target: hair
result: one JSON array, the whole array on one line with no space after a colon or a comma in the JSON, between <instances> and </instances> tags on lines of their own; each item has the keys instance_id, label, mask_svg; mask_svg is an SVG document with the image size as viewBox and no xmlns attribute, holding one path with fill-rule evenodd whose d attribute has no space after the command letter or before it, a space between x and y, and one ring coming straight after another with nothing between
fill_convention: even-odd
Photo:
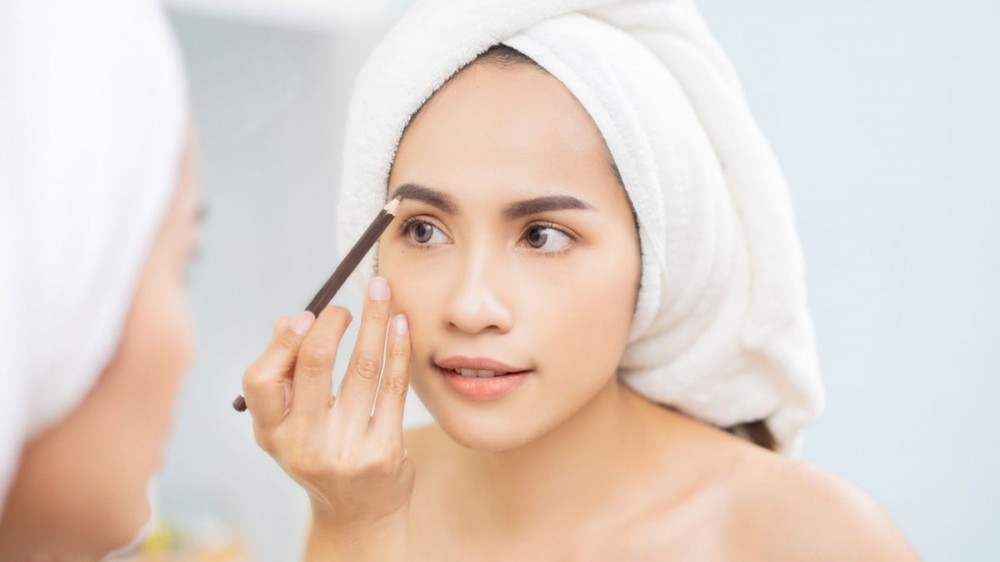
<instances>
[{"instance_id":1,"label":"hair","mask_svg":"<svg viewBox=\"0 0 1000 562\"><path fill-rule=\"evenodd\" d=\"M497 44L492 46L478 56L473 62L485 62L507 67L522 66L528 66L548 74L547 70L530 57L512 47L502 44ZM763 419L735 425L724 429L732 434L744 436L755 444L772 451L776 450L776 440ZM624 184L619 170L613 158L609 153L608 158L612 169L620 185L624 188ZM638 220L633 207L633 213L637 230L639 226Z\"/></svg>"}]
</instances>

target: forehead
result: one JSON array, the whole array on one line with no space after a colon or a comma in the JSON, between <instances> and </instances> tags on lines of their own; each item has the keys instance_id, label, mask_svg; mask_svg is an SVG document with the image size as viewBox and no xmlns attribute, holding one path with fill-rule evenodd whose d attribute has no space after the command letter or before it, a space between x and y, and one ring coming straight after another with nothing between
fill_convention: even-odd
<instances>
[{"instance_id":1,"label":"forehead","mask_svg":"<svg viewBox=\"0 0 1000 562\"><path fill-rule=\"evenodd\" d=\"M390 190L406 181L430 185L460 197L466 193L502 195L504 199L570 191L597 199L611 195L607 186L618 185L607 149L598 129L584 108L561 82L538 68L527 65L504 66L483 62L471 64L446 83L415 116L401 139L390 177Z\"/></svg>"}]
</instances>

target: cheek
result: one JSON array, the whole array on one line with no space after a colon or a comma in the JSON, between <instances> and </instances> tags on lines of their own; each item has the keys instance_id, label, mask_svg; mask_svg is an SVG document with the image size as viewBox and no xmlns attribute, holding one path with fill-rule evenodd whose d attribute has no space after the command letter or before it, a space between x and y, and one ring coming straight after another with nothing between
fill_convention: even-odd
<instances>
[{"instance_id":1,"label":"cheek","mask_svg":"<svg viewBox=\"0 0 1000 562\"><path fill-rule=\"evenodd\" d=\"M430 328L438 321L443 304L441 292L443 291L442 276L439 268L422 266L419 260L409 259L400 255L390 255L383 260L384 254L380 254L379 275L383 276L391 286L392 314L401 313L406 314L410 327L412 351L415 358L426 352L426 339Z\"/></svg>"},{"instance_id":2,"label":"cheek","mask_svg":"<svg viewBox=\"0 0 1000 562\"><path fill-rule=\"evenodd\" d=\"M120 515L116 520L108 518L108 531L115 533L116 539L130 540L148 518L147 492L149 479L160 468L165 443L171 427L174 409L181 382L193 357L193 343L187 309L186 292L172 276L150 282L145 281L137 294L127 320L124 335L114 360L102 375L102 397L98 407L104 414L98 422L103 426L93 430L99 442L95 447L104 459L102 472L94 475L94 479L103 478L103 482L94 484L95 489L104 488L107 511Z\"/></svg>"},{"instance_id":3,"label":"cheek","mask_svg":"<svg viewBox=\"0 0 1000 562\"><path fill-rule=\"evenodd\" d=\"M137 306L131 315L127 342L123 340L121 369L130 373L126 391L131 401L133 414L142 417L135 434L136 446L158 457L162 443L168 433L180 384L193 358L193 340L185 290L173 281L163 283L156 296Z\"/></svg>"},{"instance_id":4,"label":"cheek","mask_svg":"<svg viewBox=\"0 0 1000 562\"><path fill-rule=\"evenodd\" d=\"M612 251L613 245L609 245L606 251L588 253L566 266L559 283L538 294L544 296L544 300L536 303L530 316L536 319L531 329L537 333L537 339L547 347L546 354L563 362L564 372L576 373L593 372L602 376L615 372L627 342L633 312L639 274L638 250L634 254Z\"/></svg>"}]
</instances>

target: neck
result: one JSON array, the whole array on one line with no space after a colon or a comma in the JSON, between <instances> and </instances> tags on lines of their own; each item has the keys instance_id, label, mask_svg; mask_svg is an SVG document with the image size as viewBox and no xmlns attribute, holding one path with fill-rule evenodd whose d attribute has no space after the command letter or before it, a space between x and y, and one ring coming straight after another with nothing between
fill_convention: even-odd
<instances>
[{"instance_id":1,"label":"neck","mask_svg":"<svg viewBox=\"0 0 1000 562\"><path fill-rule=\"evenodd\" d=\"M518 448L499 452L475 451L469 454L468 480L462 488L463 515L475 518L472 524L513 531L526 528L551 528L568 518L615 511L608 508L620 503L625 506L648 486L649 476L657 469L656 450L663 450L663 443L652 443L653 439L663 439L652 427L654 416L663 409L639 396L613 378L589 403L560 425L536 439Z\"/></svg>"}]
</instances>

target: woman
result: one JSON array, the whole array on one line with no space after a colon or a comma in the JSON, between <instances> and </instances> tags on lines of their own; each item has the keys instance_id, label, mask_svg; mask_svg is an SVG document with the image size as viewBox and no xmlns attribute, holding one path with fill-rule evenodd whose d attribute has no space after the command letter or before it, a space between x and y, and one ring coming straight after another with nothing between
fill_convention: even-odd
<instances>
[{"instance_id":1,"label":"woman","mask_svg":"<svg viewBox=\"0 0 1000 562\"><path fill-rule=\"evenodd\" d=\"M133 539L150 518L149 482L159 466L180 381L193 356L184 272L195 245L200 202L193 174L185 87L179 55L159 5L146 1L60 2L3 2L0 35L0 128L4 162L0 170L0 368L0 412L0 560L97 560Z\"/></svg>"},{"instance_id":2,"label":"woman","mask_svg":"<svg viewBox=\"0 0 1000 562\"><path fill-rule=\"evenodd\" d=\"M359 337L341 387L332 400L329 376L349 314L337 308L277 325L273 345L246 374L244 384L259 443L310 493L314 518L306 558L397 560L915 560L914 552L872 501L843 481L779 453L794 453L802 427L820 413L822 398L792 214L781 173L745 106L735 76L689 2L437 2L417 2L372 57L358 81L349 123L339 220L341 248L348 247L380 204L402 194L396 221L380 240L377 256L361 265L362 278L371 276ZM402 435L401 409L410 382L437 423ZM389 348L377 396L383 344Z\"/></svg>"}]
</instances>

